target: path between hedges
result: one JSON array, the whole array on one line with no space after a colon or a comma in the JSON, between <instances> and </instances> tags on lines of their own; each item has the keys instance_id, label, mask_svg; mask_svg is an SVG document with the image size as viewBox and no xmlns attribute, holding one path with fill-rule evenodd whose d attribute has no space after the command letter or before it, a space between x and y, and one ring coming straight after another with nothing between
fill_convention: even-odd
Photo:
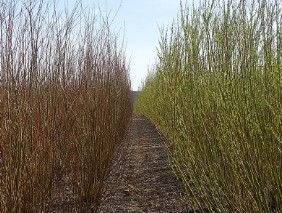
<instances>
[{"instance_id":1,"label":"path between hedges","mask_svg":"<svg viewBox=\"0 0 282 213\"><path fill-rule=\"evenodd\" d=\"M123 156L119 156L124 160L117 160L113 170L107 183L105 192L102 204L99 210L100 213L105 212L151 212L190 212L190 207L183 197L184 191L183 187L180 185L169 165L168 159L164 150L164 143L165 141L152 124L146 119L140 116L134 116L132 122L128 136L121 148L122 150Z\"/></svg>"}]
</instances>

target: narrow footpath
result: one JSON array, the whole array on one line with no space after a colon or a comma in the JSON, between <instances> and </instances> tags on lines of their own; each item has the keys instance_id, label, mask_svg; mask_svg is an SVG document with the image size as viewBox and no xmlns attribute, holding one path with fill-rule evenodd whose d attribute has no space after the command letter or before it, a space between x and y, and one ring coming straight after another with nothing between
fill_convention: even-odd
<instances>
[{"instance_id":1,"label":"narrow footpath","mask_svg":"<svg viewBox=\"0 0 282 213\"><path fill-rule=\"evenodd\" d=\"M122 155L115 165L108 181L104 195L102 204L98 212L102 213L119 212L124 213L151 212L149 213L158 212L164 213L167 212L173 212L186 213L192 211L184 197L184 189L179 183L169 165L168 159L164 149L165 140L148 120L143 117L134 115L127 139L122 146Z\"/></svg>"}]
</instances>

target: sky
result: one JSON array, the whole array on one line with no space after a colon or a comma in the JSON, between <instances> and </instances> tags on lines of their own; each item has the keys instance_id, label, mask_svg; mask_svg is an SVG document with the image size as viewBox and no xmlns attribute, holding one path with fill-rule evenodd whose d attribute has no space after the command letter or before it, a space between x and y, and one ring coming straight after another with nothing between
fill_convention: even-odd
<instances>
[{"instance_id":1,"label":"sky","mask_svg":"<svg viewBox=\"0 0 282 213\"><path fill-rule=\"evenodd\" d=\"M137 90L141 85L142 81L144 81L149 68L154 64L157 54L156 48L158 47L158 43L160 36L159 28L163 26L168 26L172 23L173 19L177 17L177 14L180 7L180 0L123 0L120 8L115 18L113 25L119 26L124 28L124 36L126 43L126 55L129 60L130 58L130 75L132 87L132 90ZM117 10L120 2L120 0L107 0L107 7L112 9L112 11ZM102 7L106 0L100 0L101 5Z\"/></svg>"},{"instance_id":2,"label":"sky","mask_svg":"<svg viewBox=\"0 0 282 213\"><path fill-rule=\"evenodd\" d=\"M149 68L153 66L156 60L158 43L160 36L160 27L167 27L171 25L173 19L177 18L177 15L180 8L180 0L81 0L84 6L95 6L95 8L99 7L102 12L109 13L111 18L114 18L112 25L112 30L121 32L121 40L124 39L126 46L126 57L130 64L130 75L132 90L137 90L141 85L142 81L144 81L148 72ZM68 4L72 4L76 0L68 0Z\"/></svg>"}]
</instances>

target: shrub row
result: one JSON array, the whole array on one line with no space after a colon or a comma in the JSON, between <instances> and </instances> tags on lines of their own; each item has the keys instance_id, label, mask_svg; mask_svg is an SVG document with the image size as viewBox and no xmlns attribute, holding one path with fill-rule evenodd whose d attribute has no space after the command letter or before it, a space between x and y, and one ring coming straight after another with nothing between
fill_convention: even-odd
<instances>
[{"instance_id":1,"label":"shrub row","mask_svg":"<svg viewBox=\"0 0 282 213\"><path fill-rule=\"evenodd\" d=\"M191 201L194 209L208 209L212 212L280 212L282 208L282 115L281 111L282 101L282 72L281 68L282 60L282 7L281 2L276 0L246 1L207 1L199 6L189 9L186 5L182 5L180 14L171 27L162 31L158 53L158 60L151 73L146 80L138 97L135 107L135 111L143 114L153 121L171 143L169 152L172 166L186 188L187 196Z\"/></svg>"},{"instance_id":2,"label":"shrub row","mask_svg":"<svg viewBox=\"0 0 282 213\"><path fill-rule=\"evenodd\" d=\"M127 63L125 59L123 48L119 43L118 36L110 31L109 18L97 13L87 12L80 3L71 11L66 8L60 10L58 4L40 0L16 1L12 0L0 1L0 151L0 212L48 212L52 204L50 200L53 196L55 181L66 175L70 181L78 212L85 212L88 207L96 208L100 202L104 184L109 173L113 156L125 134L131 115L131 97Z\"/></svg>"}]
</instances>

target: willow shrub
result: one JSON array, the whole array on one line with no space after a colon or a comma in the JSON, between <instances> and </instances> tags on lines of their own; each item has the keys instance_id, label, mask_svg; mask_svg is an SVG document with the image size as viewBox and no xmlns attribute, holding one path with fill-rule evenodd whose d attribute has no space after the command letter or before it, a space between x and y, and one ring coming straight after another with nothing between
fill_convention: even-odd
<instances>
[{"instance_id":1,"label":"willow shrub","mask_svg":"<svg viewBox=\"0 0 282 213\"><path fill-rule=\"evenodd\" d=\"M208 209L215 212L280 212L282 208L282 105L282 73L281 69L282 43L282 6L280 1L208 1L197 8L190 9L183 5L181 11L171 28L162 31L159 48L158 59L153 72L145 82L135 105L136 112L143 114L153 121L171 143L170 156L173 167L185 186L188 198L191 199L194 209Z\"/></svg>"},{"instance_id":2,"label":"willow shrub","mask_svg":"<svg viewBox=\"0 0 282 213\"><path fill-rule=\"evenodd\" d=\"M124 55L123 47L118 43L118 36L110 31L109 18L96 13L88 12L78 3L71 12L67 8L60 10L57 4L41 0L16 1L12 0L0 1L0 149L0 212L48 212L52 203L54 183L67 175L73 188L73 194L70 198L76 198L77 212L86 212L88 208L97 208L100 202L104 184L111 167L112 158L125 134L131 115L131 107L130 85L128 75L128 68Z\"/></svg>"}]
</instances>

